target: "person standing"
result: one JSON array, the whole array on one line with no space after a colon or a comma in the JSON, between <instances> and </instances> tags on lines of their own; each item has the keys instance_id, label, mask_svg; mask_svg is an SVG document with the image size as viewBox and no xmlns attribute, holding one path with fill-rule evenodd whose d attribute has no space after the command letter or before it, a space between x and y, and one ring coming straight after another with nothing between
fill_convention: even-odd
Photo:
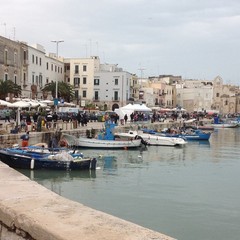
<instances>
[{"instance_id":1,"label":"person standing","mask_svg":"<svg viewBox=\"0 0 240 240\"><path fill-rule=\"evenodd\" d=\"M29 131L28 131L20 137L22 140L22 147L28 147L29 135Z\"/></svg>"},{"instance_id":2,"label":"person standing","mask_svg":"<svg viewBox=\"0 0 240 240\"><path fill-rule=\"evenodd\" d=\"M128 117L126 113L124 117L125 125L127 123Z\"/></svg>"},{"instance_id":3,"label":"person standing","mask_svg":"<svg viewBox=\"0 0 240 240\"><path fill-rule=\"evenodd\" d=\"M6 121L10 122L10 113L8 109L5 113L5 122L8 122Z\"/></svg>"}]
</instances>

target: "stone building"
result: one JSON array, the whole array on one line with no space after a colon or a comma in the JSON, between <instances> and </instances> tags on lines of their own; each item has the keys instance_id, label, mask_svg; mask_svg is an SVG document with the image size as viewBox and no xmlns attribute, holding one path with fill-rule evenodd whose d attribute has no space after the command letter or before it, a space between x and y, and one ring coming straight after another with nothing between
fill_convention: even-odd
<instances>
[{"instance_id":1,"label":"stone building","mask_svg":"<svg viewBox=\"0 0 240 240\"><path fill-rule=\"evenodd\" d=\"M212 109L217 110L220 112L218 113L227 114L231 114L235 113L240 112L239 105L239 97L240 91L239 86L234 86L226 84L223 84L223 79L219 76L214 79L213 84L213 102L211 108Z\"/></svg>"},{"instance_id":2,"label":"stone building","mask_svg":"<svg viewBox=\"0 0 240 240\"><path fill-rule=\"evenodd\" d=\"M10 40L10 39L0 36L0 79L3 80L10 80L19 85L21 85L21 77L23 66L23 53L22 44L18 42ZM14 96L10 96L8 97L12 97Z\"/></svg>"}]
</instances>

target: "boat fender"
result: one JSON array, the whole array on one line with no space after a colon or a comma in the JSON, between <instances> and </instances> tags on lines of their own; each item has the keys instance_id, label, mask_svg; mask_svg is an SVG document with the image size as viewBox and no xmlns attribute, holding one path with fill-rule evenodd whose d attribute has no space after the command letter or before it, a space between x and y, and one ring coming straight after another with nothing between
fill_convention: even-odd
<instances>
[{"instance_id":1,"label":"boat fender","mask_svg":"<svg viewBox=\"0 0 240 240\"><path fill-rule=\"evenodd\" d=\"M35 160L33 159L31 159L30 168L32 171L34 168Z\"/></svg>"}]
</instances>

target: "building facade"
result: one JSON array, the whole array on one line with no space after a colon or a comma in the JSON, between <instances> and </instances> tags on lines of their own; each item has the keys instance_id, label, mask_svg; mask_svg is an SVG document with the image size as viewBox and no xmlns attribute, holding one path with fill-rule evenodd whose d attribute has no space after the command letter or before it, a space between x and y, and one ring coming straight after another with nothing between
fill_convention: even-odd
<instances>
[{"instance_id":1,"label":"building facade","mask_svg":"<svg viewBox=\"0 0 240 240\"><path fill-rule=\"evenodd\" d=\"M22 57L23 51L19 42L16 42L6 38L0 36L0 80L10 80L19 85L21 85L21 77L23 66L23 62ZM14 96L10 96L8 97L12 97Z\"/></svg>"},{"instance_id":2,"label":"building facade","mask_svg":"<svg viewBox=\"0 0 240 240\"><path fill-rule=\"evenodd\" d=\"M132 80L132 74L129 73L120 68L115 64L101 64L99 70L95 72L94 80L93 84L95 89L93 89L94 93L93 100L96 105L100 104L104 106L104 109L109 109L113 110L120 107L125 106L128 102L131 95L130 87Z\"/></svg>"}]
</instances>

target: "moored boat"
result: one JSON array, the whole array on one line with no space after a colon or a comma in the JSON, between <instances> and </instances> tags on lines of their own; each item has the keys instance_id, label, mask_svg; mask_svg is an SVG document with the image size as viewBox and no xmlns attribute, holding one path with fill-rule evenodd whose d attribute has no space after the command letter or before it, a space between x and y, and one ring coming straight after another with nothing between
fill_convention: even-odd
<instances>
[{"instance_id":1,"label":"moored boat","mask_svg":"<svg viewBox=\"0 0 240 240\"><path fill-rule=\"evenodd\" d=\"M172 137L178 137L186 139L188 141L198 140L198 141L202 140L207 141L210 139L212 132L206 132L196 129L198 130L194 130L194 129L190 131L182 132L179 134L173 134L165 133L164 132L165 136Z\"/></svg>"},{"instance_id":2,"label":"moored boat","mask_svg":"<svg viewBox=\"0 0 240 240\"><path fill-rule=\"evenodd\" d=\"M115 136L121 138L121 139L134 138L138 138L138 137L147 142L148 145L163 146L179 146L184 145L187 143L185 139L176 137L170 137L152 134L146 133L141 132L143 131L134 131L130 130L129 132L125 133L115 133Z\"/></svg>"},{"instance_id":3,"label":"moored boat","mask_svg":"<svg viewBox=\"0 0 240 240\"><path fill-rule=\"evenodd\" d=\"M141 144L142 144L146 143L140 138L120 139L115 136L114 136L113 132L116 125L113 123L106 122L105 124L105 128L104 130L100 132L96 138L91 137L81 137L77 138L71 135L67 134L63 134L62 137L62 141L65 141L67 145L74 146L82 148L91 148L112 149L120 149L137 148L141 146Z\"/></svg>"},{"instance_id":4,"label":"moored boat","mask_svg":"<svg viewBox=\"0 0 240 240\"><path fill-rule=\"evenodd\" d=\"M21 152L17 150L11 149L0 149L0 161L6 164L10 167L20 169L29 169L34 170L38 169L61 170L87 170L92 169L92 170L96 169L96 158L84 158L80 156L76 155L72 155L65 151L60 152L55 154L42 154L34 153L30 154L25 151Z\"/></svg>"}]
</instances>

